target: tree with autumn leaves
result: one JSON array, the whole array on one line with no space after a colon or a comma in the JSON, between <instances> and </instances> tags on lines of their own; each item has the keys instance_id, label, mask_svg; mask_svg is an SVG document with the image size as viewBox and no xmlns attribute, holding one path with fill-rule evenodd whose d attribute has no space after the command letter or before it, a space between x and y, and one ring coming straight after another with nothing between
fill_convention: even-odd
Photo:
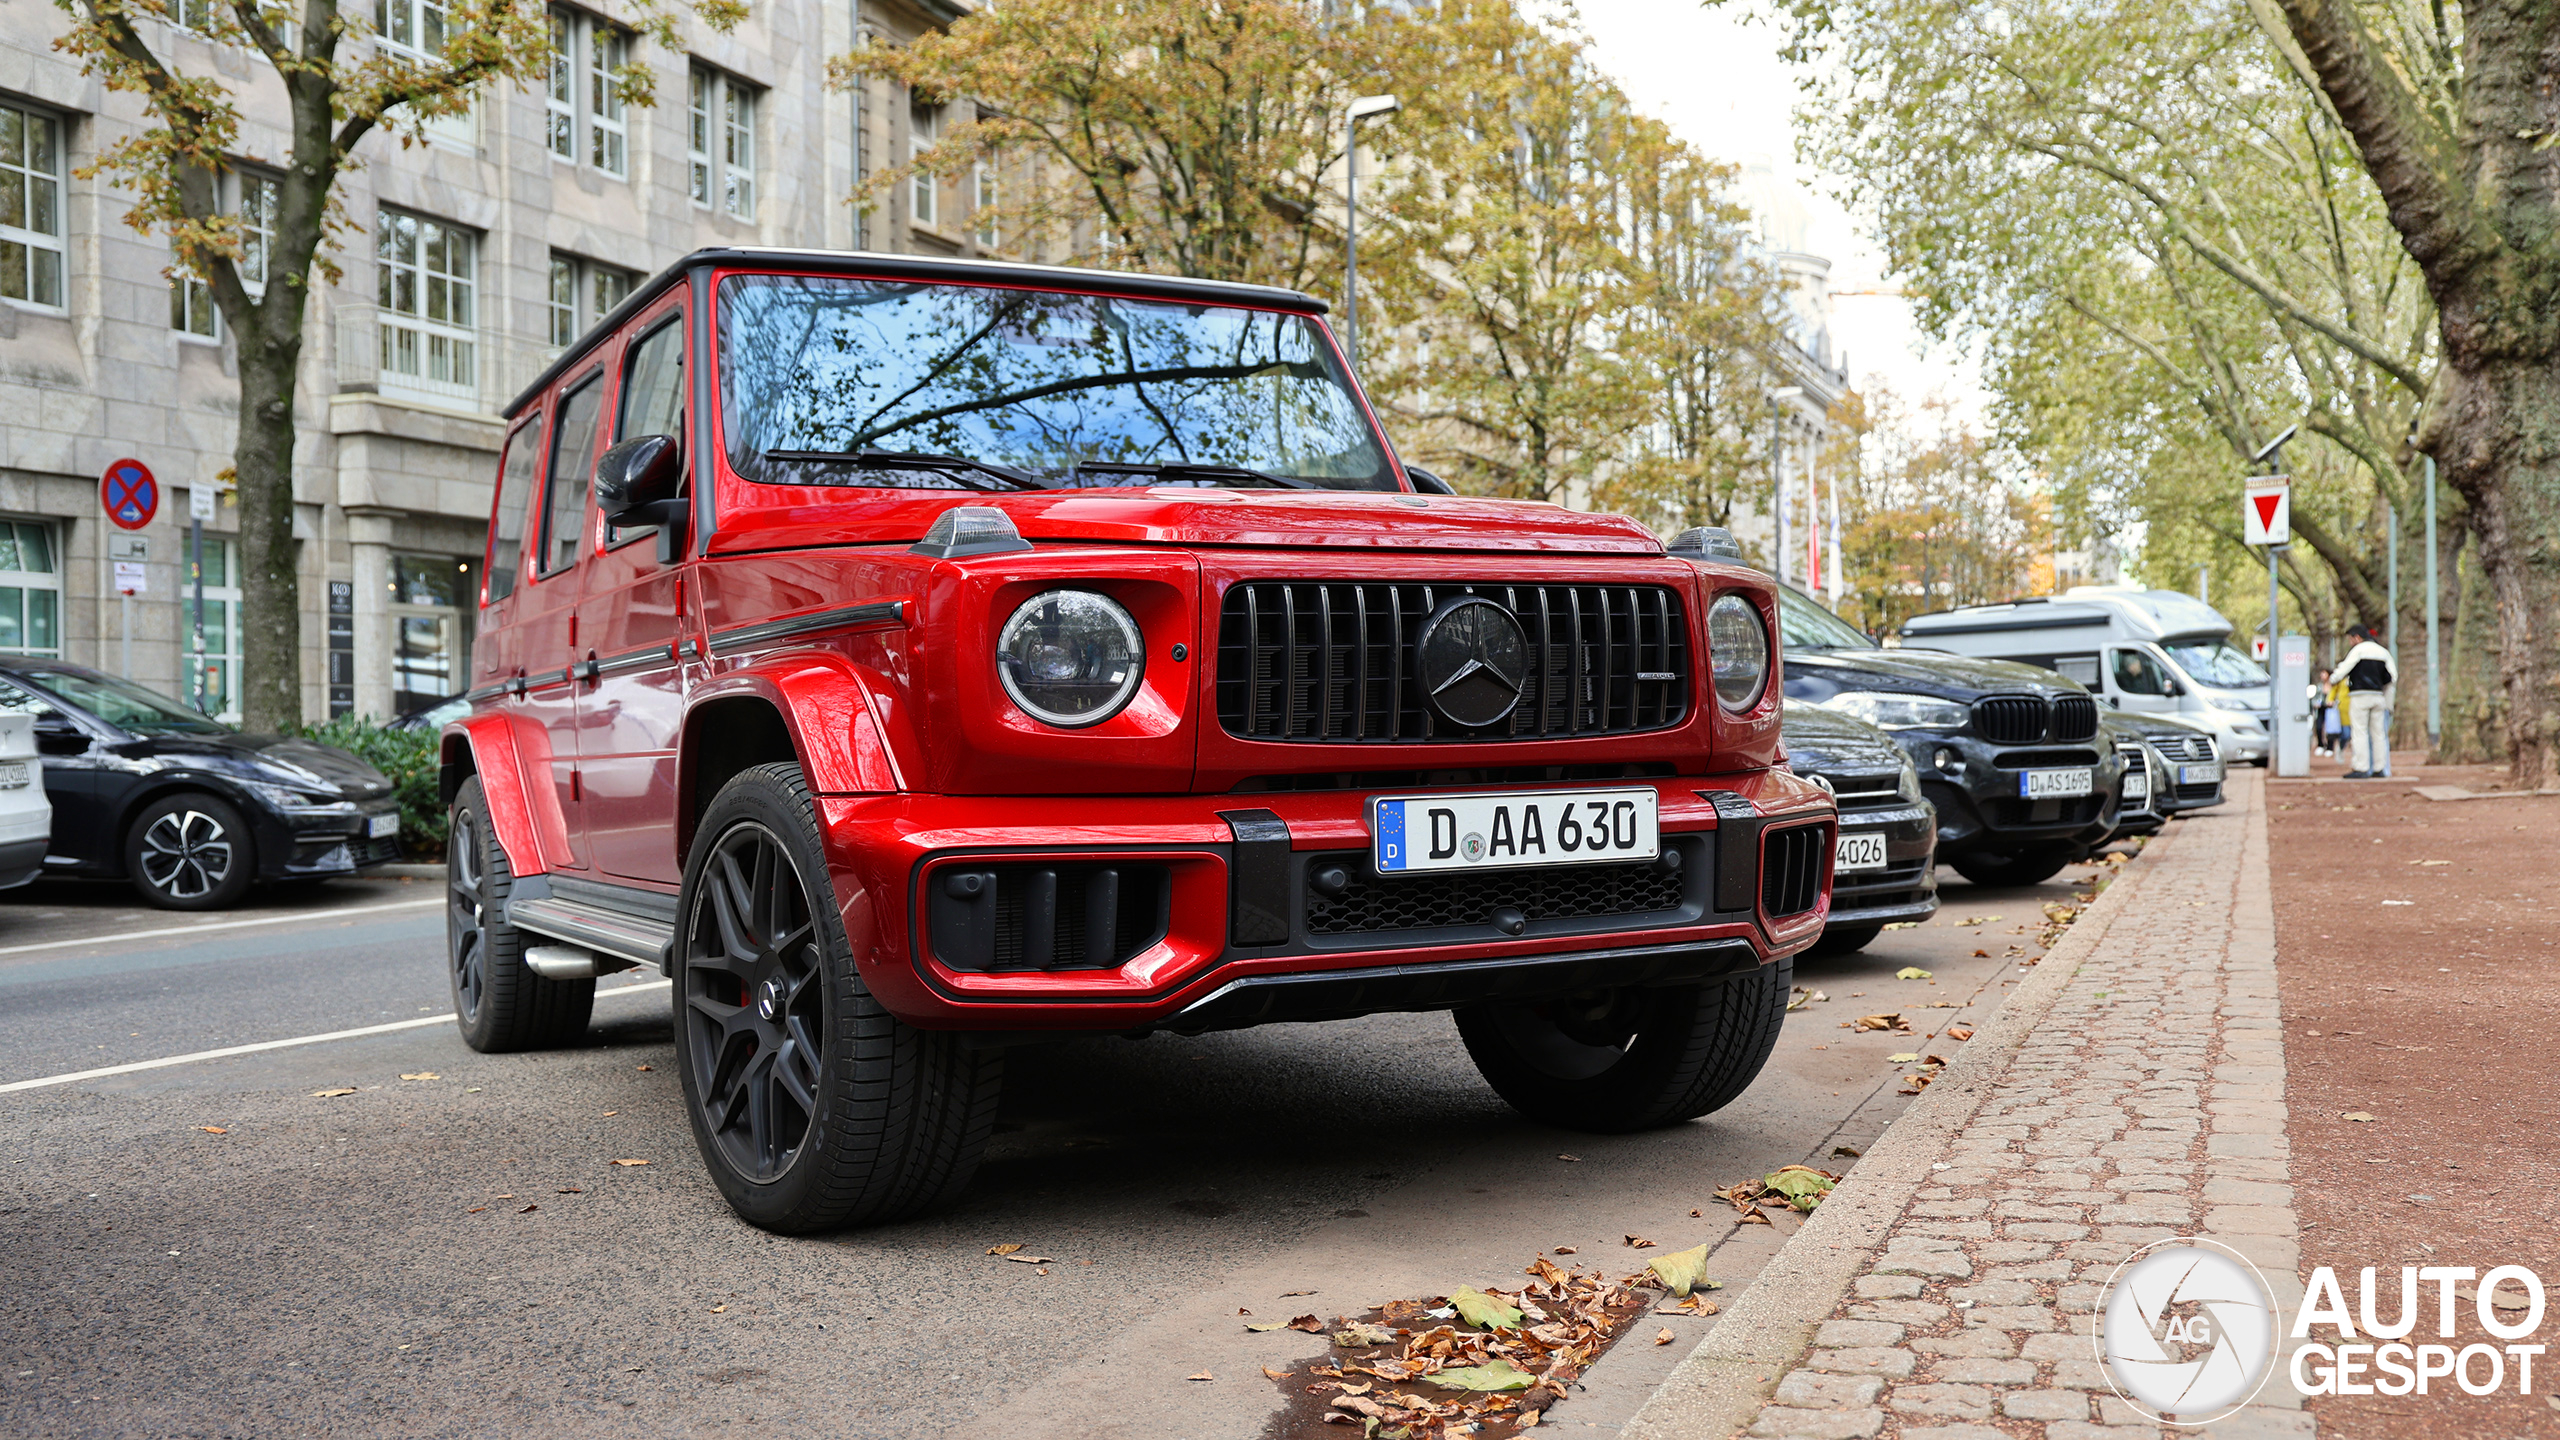
<instances>
[{"instance_id":1,"label":"tree with autumn leaves","mask_svg":"<svg viewBox=\"0 0 2560 1440\"><path fill-rule=\"evenodd\" d=\"M487 85L532 81L552 64L548 9L540 0L445 0L439 30L395 46L378 43L374 6L338 0L215 0L186 10L187 25L245 63L207 73L179 64L161 42L174 16L169 0L56 0L72 22L59 44L110 90L139 96L150 126L104 149L82 175L107 175L134 197L124 217L137 231L166 234L178 269L203 280L237 344L239 393L232 468L240 509L244 719L254 730L285 730L302 720L300 608L293 529L294 405L313 279L338 280L332 244L349 227L338 206L337 184L386 138L408 143L437 118L464 113ZM221 177L249 160L274 179L269 234L253 258L241 216L223 209ZM629 17L661 45L676 48L678 9L641 0ZM687 0L684 10L723 30L744 17L743 0ZM614 77L627 103L647 104L653 95L650 70L634 63ZM273 154L248 138L281 136Z\"/></svg>"}]
</instances>

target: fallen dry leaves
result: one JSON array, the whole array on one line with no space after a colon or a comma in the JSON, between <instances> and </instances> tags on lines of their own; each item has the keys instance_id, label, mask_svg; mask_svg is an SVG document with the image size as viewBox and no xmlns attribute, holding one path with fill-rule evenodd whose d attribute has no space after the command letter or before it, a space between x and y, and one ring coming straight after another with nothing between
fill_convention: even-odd
<instances>
[{"instance_id":1,"label":"fallen dry leaves","mask_svg":"<svg viewBox=\"0 0 2560 1440\"><path fill-rule=\"evenodd\" d=\"M429 1081L443 1078L439 1073L428 1071L408 1073L401 1074L400 1078L405 1081Z\"/></svg>"},{"instance_id":2,"label":"fallen dry leaves","mask_svg":"<svg viewBox=\"0 0 2560 1440\"><path fill-rule=\"evenodd\" d=\"M619 1158L611 1161L613 1165L622 1167L643 1166L650 1164L650 1160L638 1158Z\"/></svg>"},{"instance_id":3,"label":"fallen dry leaves","mask_svg":"<svg viewBox=\"0 0 2560 1440\"><path fill-rule=\"evenodd\" d=\"M216 1135L223 1135L229 1133L228 1128L216 1126L200 1126L196 1128L204 1133Z\"/></svg>"},{"instance_id":4,"label":"fallen dry leaves","mask_svg":"<svg viewBox=\"0 0 2560 1440\"><path fill-rule=\"evenodd\" d=\"M1852 1023L1853 1031L1861 1033L1875 1031L1899 1033L1911 1033L1911 1027L1897 1011L1860 1017Z\"/></svg>"},{"instance_id":5,"label":"fallen dry leaves","mask_svg":"<svg viewBox=\"0 0 2560 1440\"><path fill-rule=\"evenodd\" d=\"M340 1087L311 1092L312 1098L335 1098L354 1094L358 1091L353 1087Z\"/></svg>"}]
</instances>

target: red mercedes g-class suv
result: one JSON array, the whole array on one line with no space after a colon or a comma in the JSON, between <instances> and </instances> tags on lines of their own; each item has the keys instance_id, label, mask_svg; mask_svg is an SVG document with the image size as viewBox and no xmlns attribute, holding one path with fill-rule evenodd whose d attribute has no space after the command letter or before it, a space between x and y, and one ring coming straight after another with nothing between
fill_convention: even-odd
<instances>
[{"instance_id":1,"label":"red mercedes g-class suv","mask_svg":"<svg viewBox=\"0 0 2560 1440\"><path fill-rule=\"evenodd\" d=\"M699 1149L725 1197L751 1223L791 1232L899 1217L957 1194L991 1133L1005 1044L1084 1031L1134 1036L1444 1008L1492 1088L1539 1121L1613 1132L1698 1117L1733 1100L1761 1069L1784 1017L1792 957L1823 929L1836 819L1828 797L1781 767L1773 586L1755 570L1666 549L1629 519L1418 492L1349 373L1313 297L1277 289L1041 266L727 248L694 254L640 288L508 407L469 714L444 730L451 988L466 1041L488 1052L568 1042L587 1026L597 973L651 964L672 977L677 1067Z\"/></svg>"}]
</instances>

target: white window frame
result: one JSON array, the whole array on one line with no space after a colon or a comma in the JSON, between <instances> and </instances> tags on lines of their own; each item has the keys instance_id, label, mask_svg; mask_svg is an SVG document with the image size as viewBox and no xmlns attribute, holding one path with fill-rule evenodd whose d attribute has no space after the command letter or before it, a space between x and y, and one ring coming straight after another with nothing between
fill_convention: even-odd
<instances>
[{"instance_id":1,"label":"white window frame","mask_svg":"<svg viewBox=\"0 0 2560 1440\"><path fill-rule=\"evenodd\" d=\"M51 594L51 646L0 646L0 654L58 659L62 657L64 606L61 578L63 567L60 527L50 521L0 516L0 529L8 529L10 542L5 552L0 552L0 563L10 568L0 568L0 587ZM16 568L21 551L17 542L17 531L34 530L44 534L51 570L40 572ZM28 602L22 594L18 615L20 640L26 640Z\"/></svg>"},{"instance_id":2,"label":"white window frame","mask_svg":"<svg viewBox=\"0 0 2560 1440\"><path fill-rule=\"evenodd\" d=\"M547 13L552 46L545 87L545 144L554 157L574 164L577 156L577 26L571 13L555 7Z\"/></svg>"},{"instance_id":3,"label":"white window frame","mask_svg":"<svg viewBox=\"0 0 2560 1440\"><path fill-rule=\"evenodd\" d=\"M910 222L918 228L939 229L939 179L921 168L913 168L910 179ZM942 107L910 101L908 158L911 168L939 139Z\"/></svg>"},{"instance_id":4,"label":"white window frame","mask_svg":"<svg viewBox=\"0 0 2560 1440\"><path fill-rule=\"evenodd\" d=\"M470 408L478 403L478 233L448 222L386 206L377 210L376 236L378 359L377 385L386 393L403 393ZM414 239L404 254L398 238L404 221ZM445 266L439 271L430 258L441 239ZM401 303L405 278L407 304Z\"/></svg>"},{"instance_id":5,"label":"white window frame","mask_svg":"<svg viewBox=\"0 0 2560 1440\"><path fill-rule=\"evenodd\" d=\"M587 56L587 163L597 171L619 177L627 176L629 169L627 117L617 75L627 62L628 39L621 31L591 20L584 25Z\"/></svg>"},{"instance_id":6,"label":"white window frame","mask_svg":"<svg viewBox=\"0 0 2560 1440\"><path fill-rule=\"evenodd\" d=\"M375 0L375 43L378 48L420 66L440 65L450 0ZM478 145L477 110L475 105L460 112L427 119L422 129L427 139L474 152Z\"/></svg>"},{"instance_id":7,"label":"white window frame","mask_svg":"<svg viewBox=\"0 0 2560 1440\"><path fill-rule=\"evenodd\" d=\"M555 5L547 11L552 52L544 79L544 142L554 159L618 178L629 178L630 150L627 105L619 89L618 76L629 60L630 34L611 23L576 9Z\"/></svg>"},{"instance_id":8,"label":"white window frame","mask_svg":"<svg viewBox=\"0 0 2560 1440\"><path fill-rule=\"evenodd\" d=\"M235 264L244 287L252 297L263 296L267 263L274 247L279 181L257 170L234 169L217 180L217 195L239 223L242 253ZM188 342L218 342L224 332L222 319L208 281L172 268L172 331Z\"/></svg>"},{"instance_id":9,"label":"white window frame","mask_svg":"<svg viewBox=\"0 0 2560 1440\"><path fill-rule=\"evenodd\" d=\"M552 250L545 292L549 348L555 353L573 343L626 299L640 278L632 272L563 251Z\"/></svg>"},{"instance_id":10,"label":"white window frame","mask_svg":"<svg viewBox=\"0 0 2560 1440\"><path fill-rule=\"evenodd\" d=\"M0 170L16 175L23 198L17 225L0 215L0 302L51 313L65 313L68 282L65 231L65 124L59 113L0 99L0 129L17 136L15 146L0 137ZM40 168L32 146L39 125L50 152ZM50 207L51 229L35 228L40 195ZM50 296L45 284L49 256Z\"/></svg>"},{"instance_id":11,"label":"white window frame","mask_svg":"<svg viewBox=\"0 0 2560 1440\"><path fill-rule=\"evenodd\" d=\"M221 572L228 583L205 585L206 631L216 648L198 650L195 630L193 552L181 539L181 580L178 598L182 653L190 667L181 684L179 698L194 703L194 680L209 660L222 666L214 707L206 712L218 720L237 723L241 718L239 679L244 658L239 620L243 596L238 581L240 572L237 542L229 536L206 535L204 542L208 553L221 557Z\"/></svg>"},{"instance_id":12,"label":"white window frame","mask_svg":"<svg viewBox=\"0 0 2560 1440\"><path fill-rule=\"evenodd\" d=\"M689 196L698 208L715 209L737 219L754 222L758 203L756 123L761 91L744 80L697 62L690 67L688 81L687 139Z\"/></svg>"}]
</instances>

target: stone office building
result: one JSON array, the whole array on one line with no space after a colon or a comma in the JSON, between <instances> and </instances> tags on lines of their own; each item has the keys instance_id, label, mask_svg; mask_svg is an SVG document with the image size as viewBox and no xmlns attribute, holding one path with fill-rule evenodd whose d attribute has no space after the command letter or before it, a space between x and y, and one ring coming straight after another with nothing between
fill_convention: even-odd
<instances>
[{"instance_id":1,"label":"stone office building","mask_svg":"<svg viewBox=\"0 0 2560 1440\"><path fill-rule=\"evenodd\" d=\"M847 92L824 85L824 60L862 43L901 44L960 13L948 0L754 0L748 21L726 36L689 24L683 53L666 53L627 27L616 4L552 6L555 63L525 90L492 86L467 118L437 123L419 146L377 135L339 194L358 232L338 255L344 279L317 287L307 330L296 479L305 716L406 714L458 693L465 683L503 405L646 274L701 246L745 243L967 254L977 243L968 214L991 179L903 186L867 214L847 203L865 177L929 139L942 116L880 81ZM129 676L237 718L236 509L222 502L203 529L205 620L197 643L186 541L191 495L228 467L236 400L234 352L202 286L170 279L167 242L125 226L126 195L76 173L143 122L135 97L108 93L52 47L66 19L53 5L0 8L0 652L65 658ZM226 76L245 90L240 151L224 196L253 234L269 193L261 168L287 150L271 71L170 23L152 42L183 71ZM105 523L101 474L123 458L149 466L161 488L157 518L132 532ZM441 18L439 0L383 0L381 47L414 47ZM658 105L624 106L598 80L628 58L655 68Z\"/></svg>"}]
</instances>

